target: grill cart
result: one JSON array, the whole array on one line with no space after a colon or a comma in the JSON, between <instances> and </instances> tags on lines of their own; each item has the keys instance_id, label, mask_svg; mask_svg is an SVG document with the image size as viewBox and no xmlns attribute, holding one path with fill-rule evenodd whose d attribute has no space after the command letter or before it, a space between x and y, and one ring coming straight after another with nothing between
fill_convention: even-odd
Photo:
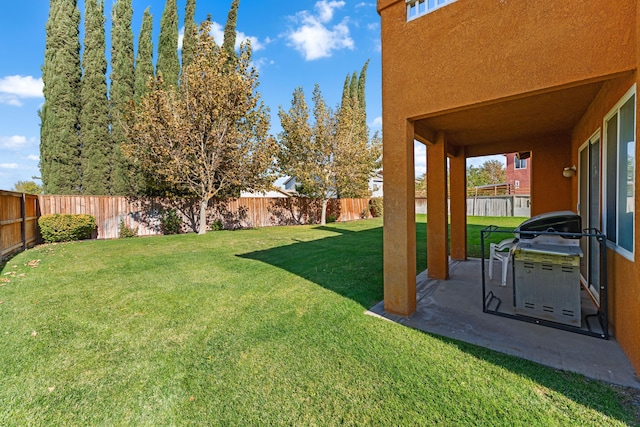
<instances>
[{"instance_id":1,"label":"grill cart","mask_svg":"<svg viewBox=\"0 0 640 427\"><path fill-rule=\"evenodd\" d=\"M553 216L537 217L524 222L516 229L520 237L513 251L514 281L514 311L520 314L575 326L581 326L580 275L580 259L583 255L579 245L581 222L579 215L562 212ZM549 234L539 235L530 232L544 227L549 224L545 231L556 231L555 227L572 234L567 237Z\"/></svg>"},{"instance_id":2,"label":"grill cart","mask_svg":"<svg viewBox=\"0 0 640 427\"><path fill-rule=\"evenodd\" d=\"M606 312L606 259L601 255L601 271L603 275L600 292L600 305L590 313L582 308L585 303L583 296L580 271L580 262L583 255L580 245L580 239L593 239L603 246L606 238L596 230L582 230L580 216L570 211L558 211L535 216L523 222L514 230L501 230L491 225L482 231L483 308L485 312L574 331L608 339ZM484 238L495 232L509 232L516 236L515 243L511 251L512 263L512 291L513 307L501 307L502 301L507 295L497 288L487 293L484 270ZM593 332L588 320L595 317L599 320L601 332ZM601 247L601 254L605 253L604 247Z\"/></svg>"}]
</instances>

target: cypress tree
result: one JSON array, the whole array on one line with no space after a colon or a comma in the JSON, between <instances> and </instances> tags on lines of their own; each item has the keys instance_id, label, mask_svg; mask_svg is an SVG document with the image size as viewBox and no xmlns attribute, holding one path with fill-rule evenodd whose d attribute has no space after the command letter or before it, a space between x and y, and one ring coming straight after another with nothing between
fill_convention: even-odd
<instances>
[{"instance_id":1,"label":"cypress tree","mask_svg":"<svg viewBox=\"0 0 640 427\"><path fill-rule=\"evenodd\" d=\"M128 177L128 166L121 152L120 147L126 140L123 124L125 117L125 112L134 94L134 59L133 36L131 25L133 12L131 0L117 0L112 9L112 54L111 63L112 67L110 92L111 110L111 124L113 147L111 184L111 194L128 194L129 190Z\"/></svg>"},{"instance_id":2,"label":"cypress tree","mask_svg":"<svg viewBox=\"0 0 640 427\"><path fill-rule=\"evenodd\" d=\"M182 48L182 67L184 68L192 62L196 46L196 41L195 37L196 25L194 20L195 16L195 12L196 0L187 0L184 22L184 34Z\"/></svg>"},{"instance_id":3,"label":"cypress tree","mask_svg":"<svg viewBox=\"0 0 640 427\"><path fill-rule=\"evenodd\" d=\"M369 60L367 60L364 65L360 73L358 81L358 98L360 107L365 113L365 121L366 119L366 105L365 94L366 74L369 62Z\"/></svg>"},{"instance_id":4,"label":"cypress tree","mask_svg":"<svg viewBox=\"0 0 640 427\"><path fill-rule=\"evenodd\" d=\"M45 192L51 194L78 194L82 192L81 179L81 166L80 161L81 147L79 135L80 89L81 76L79 31L80 15L77 5L77 0L51 0L49 16L46 26L45 56L42 71L45 101L39 114L41 120L40 169Z\"/></svg>"},{"instance_id":5,"label":"cypress tree","mask_svg":"<svg viewBox=\"0 0 640 427\"><path fill-rule=\"evenodd\" d=\"M161 20L156 71L156 75L162 75L166 86L177 86L180 69L177 50L178 46L178 20L176 0L167 0L165 6Z\"/></svg>"},{"instance_id":6,"label":"cypress tree","mask_svg":"<svg viewBox=\"0 0 640 427\"><path fill-rule=\"evenodd\" d=\"M343 87L343 91L341 101L341 105L345 105L347 103L350 96L350 78L349 74L347 74Z\"/></svg>"},{"instance_id":7,"label":"cypress tree","mask_svg":"<svg viewBox=\"0 0 640 427\"><path fill-rule=\"evenodd\" d=\"M352 75L349 88L349 95L351 99L352 100L357 100L358 92L358 79L357 74L355 71Z\"/></svg>"},{"instance_id":8,"label":"cypress tree","mask_svg":"<svg viewBox=\"0 0 640 427\"><path fill-rule=\"evenodd\" d=\"M235 54L236 31L237 21L237 12L239 5L239 0L233 0L229 11L227 20L224 31L223 49L225 49L228 53L230 58L234 58Z\"/></svg>"},{"instance_id":9,"label":"cypress tree","mask_svg":"<svg viewBox=\"0 0 640 427\"><path fill-rule=\"evenodd\" d=\"M141 29L138 40L138 48L135 67L135 73L134 96L137 103L144 96L149 78L154 76L153 59L152 24L153 17L150 13L150 8L148 7L144 12Z\"/></svg>"},{"instance_id":10,"label":"cypress tree","mask_svg":"<svg viewBox=\"0 0 640 427\"><path fill-rule=\"evenodd\" d=\"M82 150L82 178L84 194L103 195L109 193L110 163L112 153L109 132L109 112L107 94L106 73L107 65L105 56L104 5L103 0L85 0L85 26L84 49L82 59L84 73L82 78L80 123Z\"/></svg>"}]
</instances>

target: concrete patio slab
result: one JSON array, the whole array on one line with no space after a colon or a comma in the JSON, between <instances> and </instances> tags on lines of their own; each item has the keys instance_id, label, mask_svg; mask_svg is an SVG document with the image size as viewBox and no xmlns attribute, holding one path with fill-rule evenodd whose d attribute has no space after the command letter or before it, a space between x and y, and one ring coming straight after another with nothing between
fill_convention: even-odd
<instances>
[{"instance_id":1,"label":"concrete patio slab","mask_svg":"<svg viewBox=\"0 0 640 427\"><path fill-rule=\"evenodd\" d=\"M426 271L417 276L417 309L411 316L403 317L385 312L383 301L367 312L416 329L470 343L529 360L558 369L582 374L590 378L605 381L613 384L640 389L640 381L627 358L614 338L602 339L499 316L483 312L481 276L481 262L478 258L465 261L450 261L450 280L428 279ZM505 292L500 285L500 278L485 282L488 289ZM503 305L511 303L507 298Z\"/></svg>"}]
</instances>

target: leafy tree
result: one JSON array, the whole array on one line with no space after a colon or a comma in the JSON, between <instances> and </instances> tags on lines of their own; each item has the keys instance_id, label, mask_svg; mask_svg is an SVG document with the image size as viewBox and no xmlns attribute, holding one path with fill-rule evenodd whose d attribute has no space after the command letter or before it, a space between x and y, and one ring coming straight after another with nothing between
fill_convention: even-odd
<instances>
[{"instance_id":1,"label":"leafy tree","mask_svg":"<svg viewBox=\"0 0 640 427\"><path fill-rule=\"evenodd\" d=\"M495 160L487 160L480 167L470 166L467 169L467 188L472 188L486 185L499 184L506 182L506 172L502 162Z\"/></svg>"},{"instance_id":2,"label":"leafy tree","mask_svg":"<svg viewBox=\"0 0 640 427\"><path fill-rule=\"evenodd\" d=\"M146 172L155 176L161 186L175 194L187 194L200 198L199 234L206 233L206 209L211 198L235 195L241 190L258 191L269 188L274 178L272 174L274 143L269 133L269 114L256 92L258 73L251 65L251 51L248 43L242 46L233 70L228 67L229 56L225 49L215 49L214 41L210 34L211 22L207 20L201 25L196 40L194 61L183 70L179 87L165 88L161 74L156 78L139 105L132 113L133 119L128 131L131 141L126 148L127 155Z\"/></svg>"},{"instance_id":3,"label":"leafy tree","mask_svg":"<svg viewBox=\"0 0 640 427\"><path fill-rule=\"evenodd\" d=\"M415 193L416 197L426 197L426 173L425 173L420 176L420 177L416 178L415 185Z\"/></svg>"},{"instance_id":4,"label":"leafy tree","mask_svg":"<svg viewBox=\"0 0 640 427\"><path fill-rule=\"evenodd\" d=\"M48 194L80 194L82 190L81 175L81 145L79 131L81 73L79 32L80 16L76 0L50 0L50 10L46 28L45 56L42 71L45 101L39 113L41 121L40 167L44 188Z\"/></svg>"},{"instance_id":5,"label":"leafy tree","mask_svg":"<svg viewBox=\"0 0 640 427\"><path fill-rule=\"evenodd\" d=\"M144 12L141 29L138 40L138 49L136 59L134 74L134 97L137 103L142 97L146 90L147 84L154 75L153 58L152 26L153 18L150 13L150 9L148 6Z\"/></svg>"},{"instance_id":6,"label":"leafy tree","mask_svg":"<svg viewBox=\"0 0 640 427\"><path fill-rule=\"evenodd\" d=\"M490 184L498 184L506 182L506 172L504 166L500 161L496 160L490 160L483 163L482 169L485 170Z\"/></svg>"},{"instance_id":7,"label":"leafy tree","mask_svg":"<svg viewBox=\"0 0 640 427\"><path fill-rule=\"evenodd\" d=\"M106 73L107 65L105 56L104 7L102 0L85 0L85 26L84 47L82 62L84 73L82 77L80 123L82 150L82 185L84 194L104 195L109 194L110 188L109 179L110 175L112 151L109 130L109 109L107 95Z\"/></svg>"},{"instance_id":8,"label":"leafy tree","mask_svg":"<svg viewBox=\"0 0 640 427\"><path fill-rule=\"evenodd\" d=\"M187 0L185 11L184 26L184 31L182 47L182 67L185 67L191 63L194 53L195 47L196 25L194 19L195 14L196 0Z\"/></svg>"},{"instance_id":9,"label":"leafy tree","mask_svg":"<svg viewBox=\"0 0 640 427\"><path fill-rule=\"evenodd\" d=\"M295 89L289 112L280 108L279 115L283 130L279 136L278 165L282 173L295 177L300 184L298 191L305 195L322 200L321 224L326 224L326 209L329 199L336 197L358 197L368 194L368 179L379 164L380 146L377 136L369 142L367 125L362 119L363 111L358 107L359 103L357 96L351 96L351 83L348 89L349 95L343 94L343 102L336 114L329 108L322 96L318 84L313 91L313 124L309 123L309 111L302 88Z\"/></svg>"},{"instance_id":10,"label":"leafy tree","mask_svg":"<svg viewBox=\"0 0 640 427\"><path fill-rule=\"evenodd\" d=\"M131 27L133 11L131 0L117 0L112 9L112 52L111 63L112 67L110 93L112 126L111 128L113 145L111 188L111 194L128 194L130 190L130 185L128 181L130 167L122 155L121 148L126 141L126 137L124 129L124 115L128 105L134 97L134 58L133 35Z\"/></svg>"},{"instance_id":11,"label":"leafy tree","mask_svg":"<svg viewBox=\"0 0 640 427\"><path fill-rule=\"evenodd\" d=\"M158 57L156 67L156 74L162 76L165 85L170 86L177 86L180 72L180 67L177 50L178 46L178 18L176 0L167 0L165 6L161 20L158 50Z\"/></svg>"},{"instance_id":12,"label":"leafy tree","mask_svg":"<svg viewBox=\"0 0 640 427\"><path fill-rule=\"evenodd\" d=\"M361 70L360 77L354 72L349 86L349 95L343 94L343 100L337 112L337 126L336 134L337 144L336 161L340 174L335 178L340 197L353 198L365 197L369 196L368 182L374 171L380 166L381 146L381 141L377 132L369 141L369 130L366 120L365 84L368 61Z\"/></svg>"},{"instance_id":13,"label":"leafy tree","mask_svg":"<svg viewBox=\"0 0 640 427\"><path fill-rule=\"evenodd\" d=\"M21 193L32 194L43 194L43 186L31 180L32 181L18 181L14 186L14 191Z\"/></svg>"}]
</instances>

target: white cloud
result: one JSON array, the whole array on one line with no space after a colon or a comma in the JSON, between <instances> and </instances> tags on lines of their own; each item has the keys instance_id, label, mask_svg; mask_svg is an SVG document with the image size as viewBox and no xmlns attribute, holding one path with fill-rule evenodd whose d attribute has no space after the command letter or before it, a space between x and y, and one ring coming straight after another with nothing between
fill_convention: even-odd
<instances>
[{"instance_id":1,"label":"white cloud","mask_svg":"<svg viewBox=\"0 0 640 427\"><path fill-rule=\"evenodd\" d=\"M370 123L370 127L374 128L379 129L382 127L382 118L383 117L379 116L375 118L374 118L372 122Z\"/></svg>"},{"instance_id":2,"label":"white cloud","mask_svg":"<svg viewBox=\"0 0 640 427\"><path fill-rule=\"evenodd\" d=\"M374 41L374 50L377 52L381 52L382 50L381 43L381 39L379 38Z\"/></svg>"},{"instance_id":3,"label":"white cloud","mask_svg":"<svg viewBox=\"0 0 640 427\"><path fill-rule=\"evenodd\" d=\"M419 177L426 173L426 146L421 143L416 141L414 144L414 160L415 176Z\"/></svg>"},{"instance_id":4,"label":"white cloud","mask_svg":"<svg viewBox=\"0 0 640 427\"><path fill-rule=\"evenodd\" d=\"M315 8L318 12L318 18L322 23L326 23L330 22L333 18L334 10L340 8L344 7L345 3L344 1L328 1L322 0L315 3Z\"/></svg>"},{"instance_id":5,"label":"white cloud","mask_svg":"<svg viewBox=\"0 0 640 427\"><path fill-rule=\"evenodd\" d=\"M43 82L41 78L35 79L31 76L25 76L15 75L13 76L8 76L0 79L0 92L11 94L21 97L43 97Z\"/></svg>"},{"instance_id":6,"label":"white cloud","mask_svg":"<svg viewBox=\"0 0 640 427\"><path fill-rule=\"evenodd\" d=\"M341 8L345 5L345 1L328 1L323 0L315 3L315 8L318 13L314 15L307 11L300 11L293 19L299 26L285 35L290 45L304 56L307 61L310 61L331 56L334 50L349 49L353 49L355 45L354 41L350 36L349 28L347 24L349 19L346 17L339 23L330 27L328 25L333 18L335 10Z\"/></svg>"},{"instance_id":7,"label":"white cloud","mask_svg":"<svg viewBox=\"0 0 640 427\"><path fill-rule=\"evenodd\" d=\"M16 135L12 136L0 136L0 149L11 150L19 150L27 145L27 139L23 136Z\"/></svg>"},{"instance_id":8,"label":"white cloud","mask_svg":"<svg viewBox=\"0 0 640 427\"><path fill-rule=\"evenodd\" d=\"M491 155L489 156L484 156L468 158L466 162L467 167L472 166L476 167L480 167L484 162L489 161L498 161L504 165L506 164L506 157L503 155Z\"/></svg>"},{"instance_id":9,"label":"white cloud","mask_svg":"<svg viewBox=\"0 0 640 427\"><path fill-rule=\"evenodd\" d=\"M36 79L31 76L26 76L14 75L0 78L0 103L16 106L22 106L22 99L29 98L38 98L43 97L43 82L41 78Z\"/></svg>"},{"instance_id":10,"label":"white cloud","mask_svg":"<svg viewBox=\"0 0 640 427\"><path fill-rule=\"evenodd\" d=\"M6 95L0 92L0 104L5 104L19 107L23 105L19 98L18 98L14 95Z\"/></svg>"},{"instance_id":11,"label":"white cloud","mask_svg":"<svg viewBox=\"0 0 640 427\"><path fill-rule=\"evenodd\" d=\"M263 69L265 67L263 66L273 65L274 61L264 57L254 60L252 60L251 64L255 69L259 71Z\"/></svg>"},{"instance_id":12,"label":"white cloud","mask_svg":"<svg viewBox=\"0 0 640 427\"><path fill-rule=\"evenodd\" d=\"M40 156L31 154L27 156L26 159L32 161L38 161L40 160Z\"/></svg>"},{"instance_id":13,"label":"white cloud","mask_svg":"<svg viewBox=\"0 0 640 427\"><path fill-rule=\"evenodd\" d=\"M236 30L236 36L235 49L238 50L242 42L248 40L251 45L252 52L263 50L271 41L268 37L263 44L256 36L249 36L242 32ZM217 45L222 45L224 38L224 29L222 25L216 22L212 22L211 32L210 33L214 38ZM182 27L179 32L178 43L178 49L182 51L184 36L184 27Z\"/></svg>"},{"instance_id":14,"label":"white cloud","mask_svg":"<svg viewBox=\"0 0 640 427\"><path fill-rule=\"evenodd\" d=\"M237 50L240 48L241 43L248 40L250 42L252 51L255 52L261 50L265 48L265 44L261 43L257 37L253 36L249 36L244 33L240 31L236 31L236 40L234 48ZM211 34L218 45L222 45L224 38L224 27L220 24L216 22L212 22Z\"/></svg>"},{"instance_id":15,"label":"white cloud","mask_svg":"<svg viewBox=\"0 0 640 427\"><path fill-rule=\"evenodd\" d=\"M18 169L19 167L19 165L15 163L0 163L0 169Z\"/></svg>"},{"instance_id":16,"label":"white cloud","mask_svg":"<svg viewBox=\"0 0 640 427\"><path fill-rule=\"evenodd\" d=\"M379 23L375 22L374 23L370 23L366 26L368 30L377 30L379 27Z\"/></svg>"},{"instance_id":17,"label":"white cloud","mask_svg":"<svg viewBox=\"0 0 640 427\"><path fill-rule=\"evenodd\" d=\"M184 26L180 28L178 38L178 50L182 50L183 44L185 27Z\"/></svg>"}]
</instances>

